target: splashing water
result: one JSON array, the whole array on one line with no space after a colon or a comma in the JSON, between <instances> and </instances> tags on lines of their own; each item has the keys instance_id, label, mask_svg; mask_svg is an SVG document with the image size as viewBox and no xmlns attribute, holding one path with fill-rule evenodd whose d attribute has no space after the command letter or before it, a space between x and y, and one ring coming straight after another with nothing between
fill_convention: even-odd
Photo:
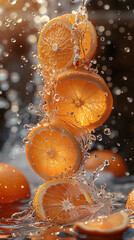
<instances>
[{"instance_id":1,"label":"splashing water","mask_svg":"<svg viewBox=\"0 0 134 240\"><path fill-rule=\"evenodd\" d=\"M120 189L117 183L116 186L113 190L114 191L118 190L116 197L109 193L106 194L104 185L99 188L95 187L95 181L98 179L101 172L110 162L105 161L92 175L86 176L85 168L84 165L91 146L92 139L96 139L96 136L89 133L87 139L83 139L81 135L79 139L81 143L82 148L85 153L85 158L82 165L80 171L75 175L69 177L81 182L82 182L96 201L96 207L94 210L94 214L106 214L110 212L109 205L115 207L115 209L120 209L124 208L126 197L125 195L119 193ZM52 227L52 232L48 233L47 231L48 227L47 221L46 223L38 222L34 215L32 207L28 207L28 203L24 203L24 205L20 207L20 211L24 209L24 212L16 214L11 218L6 220L4 219L0 220L0 232L4 239L12 239L10 238L17 239L17 237L39 237L44 235L42 234L49 234L53 233L58 236L62 236L59 234L63 232L63 236L67 237L69 236L72 240L74 237L68 227L56 226L56 230L51 226L49 225L50 230ZM38 101L36 97L34 99L34 105L30 105L28 111L25 114L26 110L20 109L20 100L18 92L14 88L13 84L17 84L18 82L22 82L21 78L21 74L17 75L18 71L17 72L15 68L11 74L6 70L0 68L0 82L7 83L9 76L12 84L12 88L7 93L8 100L0 96L0 109L9 109L10 103L12 107L10 112L9 110L5 116L7 126L11 129L11 134L17 133L20 125L18 120L21 119L23 125L28 121L35 120L35 115L31 113L33 109L36 104L38 105ZM112 73L110 67L105 65L108 63L103 64L106 60L99 52L97 60L92 63L100 69L100 65L97 61L101 59L103 67L101 68L102 74L106 75L107 80L110 86L112 87L111 77ZM99 35L102 41L102 50L103 52L108 45L112 46L109 39L110 37L110 32L101 25L98 29ZM40 22L44 20L43 24L48 21L49 17L46 15L44 19L41 15L40 19L37 13L33 13L35 27L41 28ZM111 132L110 128L105 128L104 133L110 139L119 135L115 132ZM117 86L115 93L116 96L120 96L123 91L124 95L127 91L127 87L125 85L123 89ZM82 1L82 7L78 10L84 15L86 14L86 10L85 6L91 1L85 0ZM132 51L127 42L121 50L128 56ZM36 36L29 34L27 40L30 44L38 42ZM41 83L36 74L34 85L38 86L37 92L42 91ZM39 76L43 75L42 74L40 67L36 65L36 61L32 66L32 70L36 70ZM104 7L105 12L110 9L110 5L103 6L103 2L98 0L98 7ZM110 18L109 21L109 25L113 26L113 29L117 29L118 27L114 19ZM28 63L28 57L21 54L21 63ZM102 147L102 135L98 133L97 139L100 143L97 148ZM17 44L18 40L14 35L10 40L13 45ZM24 126L29 132L33 129L33 125L29 124ZM12 7L17 4L17 0L8 0ZM7 19L5 24L8 28L12 26L11 31L13 28L11 22ZM11 53L9 53L1 48L0 49L2 51L4 51L3 57L9 57ZM38 115L45 117L47 112L41 110L40 113L38 110ZM129 104L133 102L131 95L126 98L126 100ZM122 189L130 189L130 184L126 185L122 184ZM76 48L76 56L74 64L80 59ZM125 39L131 42L131 35L126 34ZM7 146L13 145L11 140L13 135L10 136L10 141L7 142ZM128 78L126 72L123 78L125 83ZM33 56L36 57L35 48L32 47ZM115 126L117 116L112 121L113 125L111 126ZM123 29L119 29L120 33L124 34L125 30ZM7 85L3 85L2 91L5 91ZM54 100L59 101L59 96L56 95ZM28 8L28 4L24 8L24 14ZM43 1L42 6L47 6L45 1ZM52 72L52 80L56 73ZM21 136L25 136L25 133L21 131ZM42 8L39 12L47 11ZM16 16L12 14L11 17L15 19ZM6 42L4 42L3 46L6 47ZM23 44L20 44L20 49L22 48ZM22 118L24 113L25 115L25 119ZM117 151L118 146L113 150ZM26 137L24 142L28 141ZM28 27L32 29L31 25ZM110 62L113 58L112 55ZM49 89L46 90L49 92ZM60 8L60 4L58 7ZM53 81L51 84L53 85ZM124 111L126 111L126 107Z\"/></svg>"}]
</instances>

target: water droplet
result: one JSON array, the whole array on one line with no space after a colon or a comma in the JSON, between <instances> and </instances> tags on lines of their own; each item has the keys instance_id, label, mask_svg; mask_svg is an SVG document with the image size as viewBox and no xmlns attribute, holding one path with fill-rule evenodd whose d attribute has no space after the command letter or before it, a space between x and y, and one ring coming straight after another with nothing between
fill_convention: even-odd
<instances>
[{"instance_id":1,"label":"water droplet","mask_svg":"<svg viewBox=\"0 0 134 240\"><path fill-rule=\"evenodd\" d=\"M129 47L125 47L124 50L127 54L128 53L130 52L130 48Z\"/></svg>"},{"instance_id":2,"label":"water droplet","mask_svg":"<svg viewBox=\"0 0 134 240\"><path fill-rule=\"evenodd\" d=\"M23 138L23 142L25 143L29 143L29 139L27 138Z\"/></svg>"},{"instance_id":3,"label":"water droplet","mask_svg":"<svg viewBox=\"0 0 134 240\"><path fill-rule=\"evenodd\" d=\"M110 135L111 134L111 130L109 128L105 128L104 131L105 136L106 135Z\"/></svg>"},{"instance_id":4,"label":"water droplet","mask_svg":"<svg viewBox=\"0 0 134 240\"><path fill-rule=\"evenodd\" d=\"M28 60L25 56L21 56L21 60L25 62L28 62Z\"/></svg>"},{"instance_id":5,"label":"water droplet","mask_svg":"<svg viewBox=\"0 0 134 240\"><path fill-rule=\"evenodd\" d=\"M8 1L11 5L15 5L17 2L17 0L8 0Z\"/></svg>"},{"instance_id":6,"label":"water droplet","mask_svg":"<svg viewBox=\"0 0 134 240\"><path fill-rule=\"evenodd\" d=\"M97 139L98 141L102 141L102 135L100 133L98 136L97 134Z\"/></svg>"},{"instance_id":7,"label":"water droplet","mask_svg":"<svg viewBox=\"0 0 134 240\"><path fill-rule=\"evenodd\" d=\"M6 81L8 78L8 71L4 69L0 69L0 81Z\"/></svg>"},{"instance_id":8,"label":"water droplet","mask_svg":"<svg viewBox=\"0 0 134 240\"><path fill-rule=\"evenodd\" d=\"M11 38L11 42L14 43L16 42L16 39L15 38Z\"/></svg>"},{"instance_id":9,"label":"water droplet","mask_svg":"<svg viewBox=\"0 0 134 240\"><path fill-rule=\"evenodd\" d=\"M132 103L133 102L133 98L131 97L127 97L127 101L130 103Z\"/></svg>"},{"instance_id":10,"label":"water droplet","mask_svg":"<svg viewBox=\"0 0 134 240\"><path fill-rule=\"evenodd\" d=\"M127 77L125 76L123 76L123 80L126 81L127 79Z\"/></svg>"},{"instance_id":11,"label":"water droplet","mask_svg":"<svg viewBox=\"0 0 134 240\"><path fill-rule=\"evenodd\" d=\"M19 73L15 72L13 72L10 74L11 82L16 83L18 83L20 81L20 77Z\"/></svg>"},{"instance_id":12,"label":"water droplet","mask_svg":"<svg viewBox=\"0 0 134 240\"><path fill-rule=\"evenodd\" d=\"M54 97L54 99L57 103L60 99L60 98L59 94L55 94Z\"/></svg>"}]
</instances>

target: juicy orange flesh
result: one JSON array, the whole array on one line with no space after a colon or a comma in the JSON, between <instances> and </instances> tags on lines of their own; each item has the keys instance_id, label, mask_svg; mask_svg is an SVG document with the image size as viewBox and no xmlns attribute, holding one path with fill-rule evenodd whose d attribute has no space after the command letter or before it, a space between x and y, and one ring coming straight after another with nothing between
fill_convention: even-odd
<instances>
[{"instance_id":1,"label":"juicy orange flesh","mask_svg":"<svg viewBox=\"0 0 134 240\"><path fill-rule=\"evenodd\" d=\"M60 223L64 222L70 222L76 220L74 219L79 219L89 214L89 205L93 203L91 199L91 203L87 201L84 194L82 193L77 185L73 185L68 183L59 183L57 184L52 186L48 189L47 190L43 198L43 203L45 216L50 218L51 220L52 221Z\"/></svg>"},{"instance_id":2,"label":"juicy orange flesh","mask_svg":"<svg viewBox=\"0 0 134 240\"><path fill-rule=\"evenodd\" d=\"M74 53L74 42L72 38L71 30L67 28L64 24L60 23L55 23L49 28L47 29L45 33L42 33L42 40L39 45L39 51L42 59L41 61L44 65L45 66L50 67L54 69L59 69L64 68L71 59Z\"/></svg>"},{"instance_id":3,"label":"juicy orange flesh","mask_svg":"<svg viewBox=\"0 0 134 240\"><path fill-rule=\"evenodd\" d=\"M104 229L104 231L109 230L111 229L121 227L119 226L123 225L124 221L124 219L122 215L120 214L116 214L116 217L115 214L112 214L110 215L105 218L106 217L102 218L98 218L93 221L87 222L86 221L85 225L93 230L95 230L99 229L103 231Z\"/></svg>"},{"instance_id":4,"label":"juicy orange flesh","mask_svg":"<svg viewBox=\"0 0 134 240\"><path fill-rule=\"evenodd\" d=\"M72 118L72 115L78 123L79 122L82 126L87 126L92 123L94 123L98 121L105 111L106 107L106 97L104 92L95 84L91 82L81 79L76 79L78 78L74 79L71 79L66 81L62 81L58 83L56 90L56 94L59 94L60 98L61 99L57 102L53 102L52 98L51 101L51 105L52 109L56 109L55 112L56 115L69 116ZM70 114L73 113L73 115ZM58 106L58 111L57 109Z\"/></svg>"},{"instance_id":5,"label":"juicy orange flesh","mask_svg":"<svg viewBox=\"0 0 134 240\"><path fill-rule=\"evenodd\" d=\"M91 41L92 39L90 31L88 25L88 20L83 16L79 14L80 15L76 16L75 14L67 14L62 16L66 18L73 24L76 22L77 17L78 17L78 18L80 22L77 26L77 31L76 31L79 41L80 53L79 57L83 59L88 53L90 51L91 45Z\"/></svg>"},{"instance_id":6,"label":"juicy orange flesh","mask_svg":"<svg viewBox=\"0 0 134 240\"><path fill-rule=\"evenodd\" d=\"M30 146L30 151L31 159L32 163L34 163L37 169L41 172L45 173L50 176L58 174L65 173L65 169L70 170L70 168L73 168L76 162L77 157L77 153L74 145L72 141L69 137L62 134L57 131L53 130L42 130L32 138L32 143Z\"/></svg>"}]
</instances>

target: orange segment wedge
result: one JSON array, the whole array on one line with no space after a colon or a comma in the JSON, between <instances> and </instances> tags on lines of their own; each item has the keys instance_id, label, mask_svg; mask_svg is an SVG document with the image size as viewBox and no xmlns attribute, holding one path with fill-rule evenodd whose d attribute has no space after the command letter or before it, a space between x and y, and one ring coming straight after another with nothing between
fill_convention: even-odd
<instances>
[{"instance_id":1,"label":"orange segment wedge","mask_svg":"<svg viewBox=\"0 0 134 240\"><path fill-rule=\"evenodd\" d=\"M82 69L76 70L78 69L72 69L59 76L59 77L55 91L51 94L46 96L47 103L46 107L48 112L50 115L54 114L66 122L72 122L76 125L80 125L82 127L87 127L90 129L96 128L106 121L110 114L112 109L113 102L111 93L104 80L99 75L81 68ZM58 96L58 99L55 100L55 96Z\"/></svg>"},{"instance_id":2,"label":"orange segment wedge","mask_svg":"<svg viewBox=\"0 0 134 240\"><path fill-rule=\"evenodd\" d=\"M42 66L45 70L49 71L49 69L58 70L63 69L69 67L73 64L74 54L74 48L77 44L77 36L76 34L72 32L72 24L67 19L55 18L50 21L50 22L46 24L41 33L39 38L38 45L38 53L39 61Z\"/></svg>"},{"instance_id":3,"label":"orange segment wedge","mask_svg":"<svg viewBox=\"0 0 134 240\"><path fill-rule=\"evenodd\" d=\"M73 30L76 34L78 38L79 48L80 52L79 53L79 57L85 62L89 62L94 56L96 52L97 46L97 34L95 29L91 21L87 20L85 16L79 13L75 13L77 14L66 14L61 16L61 18L65 18L69 20L72 24Z\"/></svg>"},{"instance_id":4,"label":"orange segment wedge","mask_svg":"<svg viewBox=\"0 0 134 240\"><path fill-rule=\"evenodd\" d=\"M80 147L78 143L71 133L66 131L66 129L52 125L48 126L40 125L36 127L30 132L30 133L28 137L29 141L26 145L26 152L27 158L30 164L33 169L37 174L45 179L49 179L53 177L55 177L61 174L66 174L75 172L78 170L83 159L83 155Z\"/></svg>"},{"instance_id":5,"label":"orange segment wedge","mask_svg":"<svg viewBox=\"0 0 134 240\"><path fill-rule=\"evenodd\" d=\"M104 168L104 171L108 171L112 173L117 177L121 177L125 175L125 171L126 172L128 171L127 166L121 157L117 154L116 154L109 150L96 150L92 152L91 152L90 156L87 160L86 164L85 165L86 170L88 170L95 171L105 160L109 160L110 165Z\"/></svg>"},{"instance_id":6,"label":"orange segment wedge","mask_svg":"<svg viewBox=\"0 0 134 240\"><path fill-rule=\"evenodd\" d=\"M33 203L33 207L35 211L38 218L42 221L47 221L54 222L60 224L67 224L83 218L89 215L90 215L90 206L94 204L93 200L92 199L88 193L86 193L85 189L82 185L72 180L63 179L65 180L56 179L58 180L52 180L46 183L45 183L41 186L40 187L36 193Z\"/></svg>"},{"instance_id":7,"label":"orange segment wedge","mask_svg":"<svg viewBox=\"0 0 134 240\"><path fill-rule=\"evenodd\" d=\"M74 230L80 233L89 234L87 235L94 236L110 236L117 235L123 233L128 227L128 222L129 224L127 212L123 211L121 211L109 215L107 216L101 216L96 218L91 221L83 222L79 222L74 224Z\"/></svg>"}]
</instances>

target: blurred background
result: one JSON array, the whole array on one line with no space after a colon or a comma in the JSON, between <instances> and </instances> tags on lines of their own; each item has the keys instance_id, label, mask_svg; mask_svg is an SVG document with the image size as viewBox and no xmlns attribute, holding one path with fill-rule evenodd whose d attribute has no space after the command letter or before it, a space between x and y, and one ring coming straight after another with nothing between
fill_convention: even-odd
<instances>
[{"instance_id":1,"label":"blurred background","mask_svg":"<svg viewBox=\"0 0 134 240\"><path fill-rule=\"evenodd\" d=\"M38 108L40 99L37 94L42 88L42 83L39 69L37 67L38 63L37 52L37 44L39 33L42 28L50 19L59 15L67 13L77 9L81 1L75 0L0 0L0 161L9 163L15 165L23 170L27 169L27 172L32 171L28 165L24 151L24 142L21 140L27 136L27 131L24 127L25 124L33 125L37 123L39 117L35 113ZM93 145L91 149L111 149L114 153L118 153L124 160L128 166L129 171L125 175L134 174L134 46L134 0L93 0L87 2L88 16L96 28L98 36L98 49L95 57L92 61L93 67L98 69L98 73L105 79L112 93L114 101L114 105L113 110L109 118L105 124L97 129L95 133L97 140ZM104 131L108 127L108 134Z\"/></svg>"}]
</instances>

